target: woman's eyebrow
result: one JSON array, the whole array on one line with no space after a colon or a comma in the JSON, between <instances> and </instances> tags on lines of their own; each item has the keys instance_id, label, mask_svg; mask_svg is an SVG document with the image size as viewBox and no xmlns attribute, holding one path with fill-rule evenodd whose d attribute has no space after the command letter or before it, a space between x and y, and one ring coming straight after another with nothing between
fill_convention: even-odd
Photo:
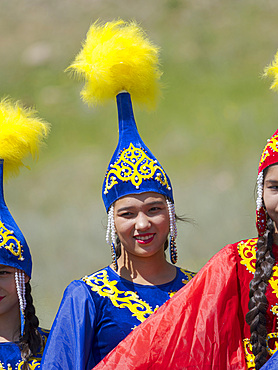
<instances>
[{"instance_id":1,"label":"woman's eyebrow","mask_svg":"<svg viewBox=\"0 0 278 370\"><path fill-rule=\"evenodd\" d=\"M146 206L162 205L164 205L164 202L162 201L151 201L153 202L149 202L144 205ZM119 212L120 212L133 209L136 206L125 206L120 208L116 211Z\"/></svg>"},{"instance_id":2,"label":"woman's eyebrow","mask_svg":"<svg viewBox=\"0 0 278 370\"><path fill-rule=\"evenodd\" d=\"M264 182L274 184L278 184L278 180L270 179L268 179Z\"/></svg>"}]
</instances>

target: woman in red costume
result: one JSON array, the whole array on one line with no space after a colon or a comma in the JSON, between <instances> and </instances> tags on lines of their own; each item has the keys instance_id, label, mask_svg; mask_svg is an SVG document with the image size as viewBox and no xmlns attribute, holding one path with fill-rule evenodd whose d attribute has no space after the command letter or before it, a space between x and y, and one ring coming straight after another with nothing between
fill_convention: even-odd
<instances>
[{"instance_id":1,"label":"woman in red costume","mask_svg":"<svg viewBox=\"0 0 278 370\"><path fill-rule=\"evenodd\" d=\"M214 256L200 271L192 281L159 309L156 313L137 328L108 355L98 365L95 369L203 369L224 370L261 369L278 347L278 182L278 129L267 143L260 160L258 172L258 195L257 199L256 222L258 237L227 245Z\"/></svg>"}]
</instances>

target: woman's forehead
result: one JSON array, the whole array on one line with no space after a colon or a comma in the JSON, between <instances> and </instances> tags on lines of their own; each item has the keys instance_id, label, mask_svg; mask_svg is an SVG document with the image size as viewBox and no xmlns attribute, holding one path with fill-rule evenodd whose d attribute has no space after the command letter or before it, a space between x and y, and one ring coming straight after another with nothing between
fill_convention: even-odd
<instances>
[{"instance_id":1,"label":"woman's forehead","mask_svg":"<svg viewBox=\"0 0 278 370\"><path fill-rule=\"evenodd\" d=\"M119 199L115 202L115 206L126 204L137 203L137 202L141 203L146 203L158 201L162 201L165 202L165 196L155 192L145 192L143 193L137 194L133 194L125 196Z\"/></svg>"},{"instance_id":2,"label":"woman's forehead","mask_svg":"<svg viewBox=\"0 0 278 370\"><path fill-rule=\"evenodd\" d=\"M16 269L14 267L2 264L0 264L0 269L7 268L12 269Z\"/></svg>"}]
</instances>

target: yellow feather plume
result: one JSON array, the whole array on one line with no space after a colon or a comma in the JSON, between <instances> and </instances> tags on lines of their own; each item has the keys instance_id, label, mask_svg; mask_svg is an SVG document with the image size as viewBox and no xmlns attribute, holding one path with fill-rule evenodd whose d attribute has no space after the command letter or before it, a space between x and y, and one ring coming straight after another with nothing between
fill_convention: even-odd
<instances>
[{"instance_id":1,"label":"yellow feather plume","mask_svg":"<svg viewBox=\"0 0 278 370\"><path fill-rule=\"evenodd\" d=\"M10 99L5 98L0 101L0 158L4 160L4 177L6 180L9 175L17 175L20 167L24 165L22 161L30 153L34 159L38 153L40 145L47 136L51 126L46 122L36 116L36 111L29 108L25 108L18 102L13 103Z\"/></svg>"},{"instance_id":2,"label":"yellow feather plume","mask_svg":"<svg viewBox=\"0 0 278 370\"><path fill-rule=\"evenodd\" d=\"M263 76L273 78L274 80L270 88L274 90L278 90L278 52L277 52L274 57L274 58L273 62L264 69L264 73Z\"/></svg>"},{"instance_id":3,"label":"yellow feather plume","mask_svg":"<svg viewBox=\"0 0 278 370\"><path fill-rule=\"evenodd\" d=\"M151 107L155 105L160 92L158 80L162 74L159 69L158 48L149 41L145 33L136 22L126 22L122 20L118 20L101 24L97 21L90 27L85 41L81 50L74 61L67 69L71 71L79 77L83 78L86 82L81 94L85 103L96 105L107 101L114 97L120 92L124 90L128 91L135 102Z\"/></svg>"}]
</instances>

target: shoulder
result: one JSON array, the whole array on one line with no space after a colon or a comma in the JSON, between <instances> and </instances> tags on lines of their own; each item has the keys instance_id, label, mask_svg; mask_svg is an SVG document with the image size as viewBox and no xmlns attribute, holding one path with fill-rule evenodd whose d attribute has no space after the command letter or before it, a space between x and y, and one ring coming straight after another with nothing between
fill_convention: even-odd
<instances>
[{"instance_id":1,"label":"shoulder","mask_svg":"<svg viewBox=\"0 0 278 370\"><path fill-rule=\"evenodd\" d=\"M245 239L229 244L224 247L217 253L212 257L210 261L222 259L231 259L231 260L238 257L241 253L241 251L247 249L251 251L256 249L258 238L252 238L250 239Z\"/></svg>"},{"instance_id":2,"label":"shoulder","mask_svg":"<svg viewBox=\"0 0 278 370\"><path fill-rule=\"evenodd\" d=\"M63 296L60 307L64 305L65 304L85 304L86 300L87 301L92 299L90 287L85 283L84 278L81 279L72 281L66 288L63 294Z\"/></svg>"},{"instance_id":3,"label":"shoulder","mask_svg":"<svg viewBox=\"0 0 278 370\"><path fill-rule=\"evenodd\" d=\"M38 326L38 330L42 337L46 339L48 338L50 331L50 330L39 327Z\"/></svg>"},{"instance_id":4,"label":"shoulder","mask_svg":"<svg viewBox=\"0 0 278 370\"><path fill-rule=\"evenodd\" d=\"M185 282L189 282L196 274L196 272L194 272L184 269L180 267L177 267L178 275L181 279L187 281Z\"/></svg>"},{"instance_id":5,"label":"shoulder","mask_svg":"<svg viewBox=\"0 0 278 370\"><path fill-rule=\"evenodd\" d=\"M90 282L99 280L101 278L105 278L105 276L108 276L110 268L108 266L95 272L89 275L86 275L80 279L72 281L66 288L64 294L65 295L70 295L75 296L73 295L79 294L83 291L85 293L89 290Z\"/></svg>"},{"instance_id":6,"label":"shoulder","mask_svg":"<svg viewBox=\"0 0 278 370\"><path fill-rule=\"evenodd\" d=\"M114 272L109 266L97 271L91 275L85 276L81 279L83 283L93 291L98 290L98 288L103 286L108 285L110 286L112 281L114 283L119 281L120 279L119 275Z\"/></svg>"}]
</instances>

